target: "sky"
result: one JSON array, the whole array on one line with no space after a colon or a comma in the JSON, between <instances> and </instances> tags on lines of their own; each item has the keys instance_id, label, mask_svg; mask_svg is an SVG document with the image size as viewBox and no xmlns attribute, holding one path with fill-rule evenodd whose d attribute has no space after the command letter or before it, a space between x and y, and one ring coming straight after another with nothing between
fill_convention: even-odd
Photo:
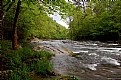
<instances>
[{"instance_id":1,"label":"sky","mask_svg":"<svg viewBox=\"0 0 121 80\"><path fill-rule=\"evenodd\" d=\"M52 17L53 19L54 20L61 25L67 28L68 28L69 25L61 19L61 16L59 14L55 13L54 15L50 15L51 19Z\"/></svg>"},{"instance_id":2,"label":"sky","mask_svg":"<svg viewBox=\"0 0 121 80\"><path fill-rule=\"evenodd\" d=\"M61 25L67 28L68 30L69 25L65 22L63 21L65 20L62 20L60 15L58 13L54 13L54 15L50 15L51 19L52 17L53 19L54 20ZM66 2L71 1L73 0L65 0ZM67 18L67 20L68 20L68 19Z\"/></svg>"},{"instance_id":3,"label":"sky","mask_svg":"<svg viewBox=\"0 0 121 80\"><path fill-rule=\"evenodd\" d=\"M61 25L67 28L68 30L69 25L60 18L62 17L58 14L56 12L54 15L50 15L51 19L52 17L53 19L54 20ZM67 0L64 1L68 2L68 0ZM73 1L71 0L69 0L69 1Z\"/></svg>"}]
</instances>

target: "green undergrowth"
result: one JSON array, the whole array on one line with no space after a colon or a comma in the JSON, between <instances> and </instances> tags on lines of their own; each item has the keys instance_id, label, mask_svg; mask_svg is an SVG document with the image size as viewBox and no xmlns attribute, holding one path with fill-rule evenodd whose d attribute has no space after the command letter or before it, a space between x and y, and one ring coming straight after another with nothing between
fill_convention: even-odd
<instances>
[{"instance_id":1,"label":"green undergrowth","mask_svg":"<svg viewBox=\"0 0 121 80\"><path fill-rule=\"evenodd\" d=\"M1 47L1 51L0 55L2 62L3 65L1 67L0 65L1 69L0 71L4 71L11 70L11 72L9 73L5 73L10 75L6 77L8 78L6 79L11 80L32 80L31 72L32 73L33 73L37 75L47 75L49 71L50 73L52 70L53 65L51 64L49 60L52 56L52 53L46 51L42 51L36 52L38 51L33 51L33 50L27 47L20 48L19 50L12 50L11 46L11 42L7 41L3 41ZM0 75L1 79L5 80L2 77L3 77L5 78L5 75L2 75L3 76L1 77Z\"/></svg>"},{"instance_id":2,"label":"green undergrowth","mask_svg":"<svg viewBox=\"0 0 121 80\"><path fill-rule=\"evenodd\" d=\"M0 41L0 61L1 59L0 64L0 73L3 73L1 74L0 75L0 80L78 80L77 78L69 76L62 76L57 74L57 75L54 73L52 69L53 69L53 65L54 64L50 63L50 59L53 55L52 53L45 51L35 51L33 50L28 46L25 44L21 46L23 47L17 50L12 50L12 45L11 41L9 41L3 40L5 41Z\"/></svg>"}]
</instances>

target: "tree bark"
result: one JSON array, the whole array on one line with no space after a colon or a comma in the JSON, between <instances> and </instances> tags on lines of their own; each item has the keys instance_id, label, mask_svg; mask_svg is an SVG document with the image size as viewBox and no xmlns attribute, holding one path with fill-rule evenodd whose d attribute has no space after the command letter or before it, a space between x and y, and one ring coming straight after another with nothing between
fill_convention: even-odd
<instances>
[{"instance_id":1,"label":"tree bark","mask_svg":"<svg viewBox=\"0 0 121 80\"><path fill-rule=\"evenodd\" d=\"M20 11L21 1L22 0L18 0L17 5L16 11L14 19L13 27L13 31L11 32L13 32L12 45L13 49L16 50L18 49L18 42L17 29L17 23Z\"/></svg>"},{"instance_id":2,"label":"tree bark","mask_svg":"<svg viewBox=\"0 0 121 80\"><path fill-rule=\"evenodd\" d=\"M3 9L3 0L0 0L0 40L3 40L3 18L4 14Z\"/></svg>"}]
</instances>

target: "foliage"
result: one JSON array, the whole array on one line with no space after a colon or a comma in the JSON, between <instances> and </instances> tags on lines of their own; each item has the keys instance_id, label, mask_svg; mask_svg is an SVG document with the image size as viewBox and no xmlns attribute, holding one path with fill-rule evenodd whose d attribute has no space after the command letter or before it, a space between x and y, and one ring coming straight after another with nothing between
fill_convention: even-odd
<instances>
[{"instance_id":1,"label":"foliage","mask_svg":"<svg viewBox=\"0 0 121 80\"><path fill-rule=\"evenodd\" d=\"M47 0L42 1L40 0L39 1L33 0L10 0L6 1L2 0L1 3L3 2L3 5L1 5L3 14L1 15L3 19L4 17L5 16L6 18L6 13L9 12L9 11L14 4L15 6L15 11L13 11L15 15L13 19L13 24L11 29L10 29L12 33L11 32L12 40L12 48L15 50L19 49L18 48L18 32L19 30L20 35L22 35L20 39L19 37L19 40L23 38L25 38L22 40L26 40L27 36L27 34L29 31L31 32L35 32L35 31L31 31L30 30L34 30L35 29L31 29L31 26L38 26L35 21L39 22L37 21L40 19L36 19L38 20L35 19L39 17L36 15L41 15L38 13L46 14L45 18L48 14L51 14L55 12L59 12L61 16L62 15L63 17L63 13L65 15L64 13L68 12L68 7L67 9L64 7L67 7L71 4L67 5L69 4L64 0L55 1ZM22 23L22 25L18 25L20 26L22 26L18 29L17 24L17 23L20 24L20 23L18 23L19 16L21 8L24 8L24 11L28 9L31 9L29 10L34 11L33 14L34 12L34 16L31 16L33 17L28 21L33 25L29 25L30 27L28 31L28 27L23 27L25 26L25 23ZM49 38L50 38L50 37L55 38L55 36L53 37L54 36L50 36L50 34L53 35L54 31L51 32L51 30L49 34L48 34ZM44 35L44 37L48 38L48 37L46 37L47 35L39 34L39 37L43 37ZM49 21L45 21L45 24L49 24L50 25ZM30 33L28 34L33 36L33 34ZM40 30L38 31L36 30L36 32L41 32L40 31ZM3 21L2 19L1 24L4 22ZM3 26L2 24L1 27L2 29L3 27ZM22 22L25 20L25 17L23 21L22 19ZM3 36L3 31L1 35ZM28 17L30 18L30 14ZM43 17L42 15L41 17ZM34 20L34 22L32 21ZM29 24L26 24L27 25ZM34 19L33 18L34 17Z\"/></svg>"},{"instance_id":2,"label":"foliage","mask_svg":"<svg viewBox=\"0 0 121 80\"><path fill-rule=\"evenodd\" d=\"M46 75L47 73L52 71L52 65L49 61L49 59L50 59L52 55L53 54L45 51L39 51L39 52L31 50L31 49L26 47L15 51L11 50L11 48L5 49L7 50L2 50L2 54L1 55L5 57L3 57L4 59L3 63L5 63L5 67L7 67L3 69L12 70L11 74L9 75L9 79L12 80L31 80L30 72L34 72L36 74L42 75Z\"/></svg>"},{"instance_id":3,"label":"foliage","mask_svg":"<svg viewBox=\"0 0 121 80\"><path fill-rule=\"evenodd\" d=\"M119 7L121 7L120 3L121 3L120 1L99 1L95 2L88 2L87 6L93 6L93 8L91 7L85 7L86 11L85 13L81 10L83 9L77 10L75 11L81 11L81 13L76 14L75 12L73 18L73 19L70 23L69 28L70 26L70 33L69 33L71 38L74 40L95 40L106 41L110 40L111 41L115 41L120 39L121 27L121 21L120 23L121 16ZM77 7L79 7L78 5Z\"/></svg>"},{"instance_id":4,"label":"foliage","mask_svg":"<svg viewBox=\"0 0 121 80\"><path fill-rule=\"evenodd\" d=\"M18 36L19 40L25 40L29 37L35 36L39 38L54 39L61 39L66 38L67 31L65 27L64 27L59 24L58 24L49 17L46 13L46 12L43 11L43 7L41 5L39 8L34 5L30 3L29 2L29 6L24 2L22 2L20 16L19 15L18 26ZM15 6L13 5L12 7L6 15L4 21L5 21L4 25L5 27L3 28L7 29L5 28L9 29L7 28L11 29L13 24L12 25L15 11ZM5 34L10 36L6 37L8 36L4 36L8 39L12 39L9 37L12 36L12 32L8 31L6 31Z\"/></svg>"}]
</instances>

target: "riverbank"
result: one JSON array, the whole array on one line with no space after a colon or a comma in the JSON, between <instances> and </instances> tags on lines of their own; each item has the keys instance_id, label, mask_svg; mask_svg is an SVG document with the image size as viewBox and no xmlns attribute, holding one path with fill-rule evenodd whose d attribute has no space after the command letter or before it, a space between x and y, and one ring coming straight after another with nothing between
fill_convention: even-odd
<instances>
[{"instance_id":1,"label":"riverbank","mask_svg":"<svg viewBox=\"0 0 121 80\"><path fill-rule=\"evenodd\" d=\"M121 45L119 44L109 43L105 43L97 41L80 41L82 42L67 40L45 40L47 41L42 41L35 43L38 45L46 47L46 48L52 50L50 51L55 52L55 56L51 58L53 59L51 60L54 65L54 71L57 73L64 75L76 76L82 80L94 80L92 79L98 80L102 80L117 79L121 79L121 75L120 77L121 71L121 59L120 61L121 55ZM69 54L70 52L74 54L74 56L70 56Z\"/></svg>"},{"instance_id":2,"label":"riverbank","mask_svg":"<svg viewBox=\"0 0 121 80\"><path fill-rule=\"evenodd\" d=\"M4 47L2 47L2 53L0 56L2 60L2 66L0 74L3 74L1 75L0 75L3 80L6 74L9 76L8 74L14 72L15 73L14 78L21 78L18 76L23 76L24 73L26 77L23 77L29 79L31 76L32 80L60 80L58 79L67 80L74 80L78 79L72 76L74 76L78 77L79 80L94 80L92 79L99 80L109 80L116 79L120 80L121 78L121 46L120 44L108 43L104 43L97 41L80 41L82 42L67 40L41 40L37 39L32 41L29 44L29 48L25 48L27 47L25 43L23 48L23 45L20 49L16 51L12 51L10 45L12 43L5 42ZM40 71L45 71L44 75L43 73L38 74L37 72ZM31 61L32 63L34 65L31 65ZM46 67L49 65L50 65L50 67ZM11 80L17 80L15 79L11 78L13 79ZM47 55L50 54L51 54L51 56ZM46 62L47 60L47 64L45 64ZM7 56L5 55L6 53L7 55ZM35 64L33 63L34 61L35 63ZM43 70L41 69L44 68ZM29 70L29 75L28 73ZM6 64L7 62L7 66ZM9 66L8 64L9 62Z\"/></svg>"},{"instance_id":3,"label":"riverbank","mask_svg":"<svg viewBox=\"0 0 121 80\"><path fill-rule=\"evenodd\" d=\"M1 49L0 57L1 61L0 62L0 80L8 80L6 79L13 80L22 80L20 79L25 80L56 80L60 79L65 80L71 79L70 80L74 79L75 80L77 79L75 77L71 77L58 74L54 73L53 70L53 65L50 61L50 60L53 55L53 53L46 51L48 50L43 50L42 48L38 50L35 49L36 45L30 48L31 43L28 47L28 42L27 45L25 43L23 48L23 44L18 50L14 51L12 49L11 42L9 41L3 41L2 43L0 42L2 44Z\"/></svg>"},{"instance_id":4,"label":"riverbank","mask_svg":"<svg viewBox=\"0 0 121 80\"><path fill-rule=\"evenodd\" d=\"M0 62L1 66L0 64L0 80L7 80L5 79L14 80L28 80L32 79L31 74L35 74L39 76L39 75L42 76L48 75L53 73L51 73L52 71L52 65L49 60L52 56L53 54L46 51L37 51L30 49L28 46L24 47L19 48L21 49L16 50L12 50L11 42L7 41L5 41L2 43L2 47L0 57L2 62Z\"/></svg>"}]
</instances>

